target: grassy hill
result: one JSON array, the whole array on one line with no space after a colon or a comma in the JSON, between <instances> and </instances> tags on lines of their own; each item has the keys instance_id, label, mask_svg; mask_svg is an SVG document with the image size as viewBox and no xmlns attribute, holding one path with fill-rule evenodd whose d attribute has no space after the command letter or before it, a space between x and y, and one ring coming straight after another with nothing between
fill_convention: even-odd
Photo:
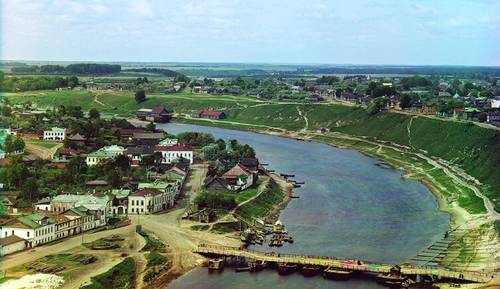
<instances>
[{"instance_id":1,"label":"grassy hill","mask_svg":"<svg viewBox=\"0 0 500 289\"><path fill-rule=\"evenodd\" d=\"M305 128L312 130L323 127L336 131L356 136L366 136L407 146L411 144L414 149L427 151L429 155L439 157L458 165L484 184L483 191L496 204L496 209L500 212L500 135L498 131L480 127L471 123L452 122L395 113L381 113L375 116L370 116L361 108L336 105L278 102L280 103L269 103L252 97L236 96L213 96L205 94L180 93L167 95L163 94L148 95L148 100L137 105L131 92L126 92L52 91L46 92L32 92L3 94L13 103L24 103L28 101L35 103L40 107L50 107L60 105L80 105L85 111L93 107L104 113L130 115L142 107L151 107L161 104L179 113L188 113L198 109L206 108L224 110L228 116L227 121L257 125L263 125L291 130L300 130Z\"/></svg>"}]
</instances>

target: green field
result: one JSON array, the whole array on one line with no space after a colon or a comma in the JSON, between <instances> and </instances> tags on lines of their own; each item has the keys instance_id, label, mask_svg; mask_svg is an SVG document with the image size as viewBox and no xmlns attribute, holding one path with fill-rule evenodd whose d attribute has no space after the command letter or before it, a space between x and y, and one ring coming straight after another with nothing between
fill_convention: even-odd
<instances>
[{"instance_id":1,"label":"green field","mask_svg":"<svg viewBox=\"0 0 500 289\"><path fill-rule=\"evenodd\" d=\"M500 135L497 131L480 127L471 123L446 121L395 113L381 113L370 117L363 108L328 104L318 104L275 102L270 103L252 97L223 95L218 96L188 93L148 95L148 99L140 104L136 104L132 92L53 91L12 93L4 94L11 103L21 104L29 101L41 108L47 108L59 105L79 105L85 110L95 107L103 113L122 115L133 115L138 108L162 105L179 113L188 114L195 110L208 108L226 111L228 118L222 121L210 121L187 119L181 119L186 122L240 129L285 129L295 131L302 129L314 130L321 127L355 136L366 136L374 139L393 142L402 145L408 146L410 141L415 151L425 150L431 156L439 157L459 166L482 183L481 189L496 205L497 210L500 210L500 171L498 167L500 160ZM462 204L467 204L471 211L482 211L473 203L478 200L468 193L458 200ZM369 144L363 143L356 146L364 146L369 149ZM412 117L411 126L408 133L408 126ZM308 121L306 125L305 117Z\"/></svg>"},{"instance_id":2,"label":"green field","mask_svg":"<svg viewBox=\"0 0 500 289\"><path fill-rule=\"evenodd\" d=\"M43 147L49 149L50 149L54 147L59 144L57 142L53 142L40 140L27 140L25 141L27 144L31 144Z\"/></svg>"},{"instance_id":3,"label":"green field","mask_svg":"<svg viewBox=\"0 0 500 289\"><path fill-rule=\"evenodd\" d=\"M129 257L123 261L112 268L106 272L91 278L92 283L79 288L86 289L130 289L135 288L135 278L136 264L133 258Z\"/></svg>"}]
</instances>

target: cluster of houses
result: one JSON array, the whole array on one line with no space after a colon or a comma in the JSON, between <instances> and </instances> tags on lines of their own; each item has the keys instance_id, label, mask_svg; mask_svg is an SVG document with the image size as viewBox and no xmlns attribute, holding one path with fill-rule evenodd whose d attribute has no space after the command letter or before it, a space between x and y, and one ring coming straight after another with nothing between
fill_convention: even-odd
<instances>
[{"instance_id":1,"label":"cluster of houses","mask_svg":"<svg viewBox=\"0 0 500 289\"><path fill-rule=\"evenodd\" d=\"M225 165L219 160L210 165L210 172L211 172L205 181L204 186L205 191L210 192L231 192L236 193L247 189L257 182L259 170L259 162L257 158L246 158L232 167L228 170L219 176L215 171L219 171L219 167Z\"/></svg>"},{"instance_id":2,"label":"cluster of houses","mask_svg":"<svg viewBox=\"0 0 500 289\"><path fill-rule=\"evenodd\" d=\"M182 169L178 166L174 166L159 177L153 182L141 182L133 184L129 184L125 187L104 192L80 194L60 194L53 197L39 200L36 205L36 213L25 216L2 219L0 223L0 251L3 255L38 246L71 236L106 225L111 217L135 214L151 214L172 208L181 190L187 175L186 169Z\"/></svg>"},{"instance_id":3,"label":"cluster of houses","mask_svg":"<svg viewBox=\"0 0 500 289\"><path fill-rule=\"evenodd\" d=\"M35 213L25 216L18 215L11 200L7 197L1 200L8 212L13 214L0 220L0 251L3 255L38 246L90 230L107 225L110 218L135 214L150 214L169 209L174 206L184 184L189 166L194 161L194 152L191 146L179 143L176 138L166 138L164 132L152 131L147 131L143 128L117 128L113 130L113 137L120 145L115 144L103 147L86 154L81 153L79 148L88 150L93 146L86 137L79 134L72 134L65 129L55 127L44 132L43 139L53 141L61 141L66 140L69 147L59 152L59 158L51 163L62 164L62 168L72 158L78 155L83 156L88 166L94 166L108 160L112 160L121 155L128 157L132 166L140 166L146 156L153 156L158 170L149 174L149 179L154 181L130 181L118 189L107 190L107 182L100 180L91 181L86 183L87 188L94 193L66 193L39 200L36 204Z\"/></svg>"}]
</instances>

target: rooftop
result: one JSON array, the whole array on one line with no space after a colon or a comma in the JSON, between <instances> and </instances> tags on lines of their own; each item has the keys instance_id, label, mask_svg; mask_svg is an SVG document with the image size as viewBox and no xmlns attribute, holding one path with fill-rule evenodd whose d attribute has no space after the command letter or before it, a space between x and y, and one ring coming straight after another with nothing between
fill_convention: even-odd
<instances>
[{"instance_id":1,"label":"rooftop","mask_svg":"<svg viewBox=\"0 0 500 289\"><path fill-rule=\"evenodd\" d=\"M177 145L165 146L159 145L155 146L155 151L193 151L193 150L192 146L188 145L178 144Z\"/></svg>"},{"instance_id":2,"label":"rooftop","mask_svg":"<svg viewBox=\"0 0 500 289\"><path fill-rule=\"evenodd\" d=\"M162 193L160 190L152 188L147 188L149 189L141 189L132 193L131 196L143 196L141 197L148 196L152 196L157 195Z\"/></svg>"},{"instance_id":3,"label":"rooftop","mask_svg":"<svg viewBox=\"0 0 500 289\"><path fill-rule=\"evenodd\" d=\"M9 236L4 238L0 238L0 246L5 247L3 246L8 246L8 245L20 242L24 242L25 240L15 235L11 235Z\"/></svg>"}]
</instances>

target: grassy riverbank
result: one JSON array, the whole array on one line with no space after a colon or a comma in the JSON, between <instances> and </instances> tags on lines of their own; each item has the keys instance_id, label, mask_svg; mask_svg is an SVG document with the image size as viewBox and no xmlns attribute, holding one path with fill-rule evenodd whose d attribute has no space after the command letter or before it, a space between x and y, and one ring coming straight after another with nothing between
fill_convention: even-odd
<instances>
[{"instance_id":1,"label":"grassy riverbank","mask_svg":"<svg viewBox=\"0 0 500 289\"><path fill-rule=\"evenodd\" d=\"M182 115L188 115L194 110L205 108L224 110L229 118L222 121L213 121L186 119L180 120L185 122L238 129L268 131L312 132L321 127L356 137L388 142L411 148L413 152L423 152L430 157L437 157L447 162L455 168L463 170L473 178L465 178L465 181L475 186L492 201L496 209L500 211L500 172L497 167L500 162L500 133L496 130L484 128L471 123L458 122L441 120L396 113L381 113L375 116L369 116L363 108L322 103L317 104L281 102L266 102L253 97L222 95L216 96L205 94L184 93L170 94L150 94L145 102L137 105L132 92L108 91L43 91L41 92L7 93L3 95L12 103L22 103L31 102L42 108L55 107L59 105L79 105L85 110L95 107L103 113L123 115L133 115L138 108L163 105ZM470 194L466 188L462 188L456 196L469 212L474 213L481 212L481 205L479 200ZM454 190L456 186L438 171L431 176L450 192Z\"/></svg>"}]
</instances>

